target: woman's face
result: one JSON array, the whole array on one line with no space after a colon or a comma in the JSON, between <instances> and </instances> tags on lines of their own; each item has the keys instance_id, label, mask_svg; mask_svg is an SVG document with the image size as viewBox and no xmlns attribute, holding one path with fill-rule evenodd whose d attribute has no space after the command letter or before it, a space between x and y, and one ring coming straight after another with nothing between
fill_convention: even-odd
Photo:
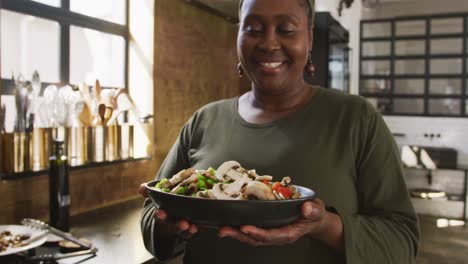
<instances>
[{"instance_id":1,"label":"woman's face","mask_svg":"<svg viewBox=\"0 0 468 264\"><path fill-rule=\"evenodd\" d=\"M307 4L305 0L244 0L240 14L240 26L238 35L237 46L239 58L246 73L257 88L261 91L270 94L280 94L291 90L304 83L303 74L308 58L309 51L312 46L312 32L308 27L308 21Z\"/></svg>"}]
</instances>

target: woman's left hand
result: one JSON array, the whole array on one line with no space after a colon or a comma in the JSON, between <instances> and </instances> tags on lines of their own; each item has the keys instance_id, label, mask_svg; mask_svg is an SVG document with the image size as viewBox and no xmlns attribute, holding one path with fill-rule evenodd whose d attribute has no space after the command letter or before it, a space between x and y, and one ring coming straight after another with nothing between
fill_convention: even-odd
<instances>
[{"instance_id":1,"label":"woman's left hand","mask_svg":"<svg viewBox=\"0 0 468 264\"><path fill-rule=\"evenodd\" d=\"M268 229L264 229L249 225L241 226L239 230L229 227L221 227L218 232L219 237L229 237L251 245L256 246L284 245L293 243L303 236L308 235L316 239L321 240L338 250L342 249L343 240L342 235L342 225L340 217L325 210L325 204L319 199L315 199L303 203L302 208L302 218L289 225L278 228ZM336 231L339 231L339 241L336 241Z\"/></svg>"}]
</instances>

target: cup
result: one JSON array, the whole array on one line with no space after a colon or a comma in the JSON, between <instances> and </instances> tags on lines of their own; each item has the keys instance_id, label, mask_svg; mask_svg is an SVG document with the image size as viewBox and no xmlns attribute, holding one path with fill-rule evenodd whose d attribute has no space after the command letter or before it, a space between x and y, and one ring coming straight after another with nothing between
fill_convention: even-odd
<instances>
[{"instance_id":1,"label":"cup","mask_svg":"<svg viewBox=\"0 0 468 264\"><path fill-rule=\"evenodd\" d=\"M49 159L51 152L52 130L48 128L34 128L30 134L29 147L29 155L30 167L32 171L36 171L47 170L49 163Z\"/></svg>"},{"instance_id":2,"label":"cup","mask_svg":"<svg viewBox=\"0 0 468 264\"><path fill-rule=\"evenodd\" d=\"M88 154L88 150L89 140L87 131L89 130L85 127L67 127L67 154L70 166L78 166L86 164L89 160Z\"/></svg>"},{"instance_id":3,"label":"cup","mask_svg":"<svg viewBox=\"0 0 468 264\"><path fill-rule=\"evenodd\" d=\"M122 160L131 159L134 157L133 149L134 150L133 146L134 134L134 126L132 125L126 124L122 124L120 127L120 150L119 155Z\"/></svg>"},{"instance_id":4,"label":"cup","mask_svg":"<svg viewBox=\"0 0 468 264\"><path fill-rule=\"evenodd\" d=\"M121 131L120 126L114 125L110 125L112 126L107 126L103 127L105 136L104 140L105 146L105 161L112 161L119 160L120 158L119 152L120 148L121 136Z\"/></svg>"},{"instance_id":5,"label":"cup","mask_svg":"<svg viewBox=\"0 0 468 264\"><path fill-rule=\"evenodd\" d=\"M16 132L12 133L2 133L2 154L3 160L2 167L2 171L8 173L18 173L28 171L30 168L29 142L30 138L30 133L20 132Z\"/></svg>"}]
</instances>

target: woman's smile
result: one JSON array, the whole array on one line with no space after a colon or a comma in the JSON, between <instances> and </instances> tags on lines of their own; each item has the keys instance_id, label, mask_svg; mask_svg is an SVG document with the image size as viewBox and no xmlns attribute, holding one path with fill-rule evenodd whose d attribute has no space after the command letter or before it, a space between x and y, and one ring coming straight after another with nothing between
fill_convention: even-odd
<instances>
[{"instance_id":1,"label":"woman's smile","mask_svg":"<svg viewBox=\"0 0 468 264\"><path fill-rule=\"evenodd\" d=\"M287 63L283 61L275 61L269 62L265 61L261 61L257 63L258 67L258 69L261 73L269 75L276 75L281 73L285 71L287 66Z\"/></svg>"}]
</instances>

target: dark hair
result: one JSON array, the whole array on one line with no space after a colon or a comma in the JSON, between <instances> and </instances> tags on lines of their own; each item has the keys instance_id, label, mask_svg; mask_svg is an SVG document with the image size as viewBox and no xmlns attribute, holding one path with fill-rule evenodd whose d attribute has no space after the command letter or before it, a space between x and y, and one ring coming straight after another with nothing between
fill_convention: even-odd
<instances>
[{"instance_id":1,"label":"dark hair","mask_svg":"<svg viewBox=\"0 0 468 264\"><path fill-rule=\"evenodd\" d=\"M308 18L308 23L309 27L313 27L314 25L315 7L315 0L304 0L306 1L306 5ZM243 0L240 0L239 5L239 18L240 20L240 15L243 2Z\"/></svg>"}]
</instances>

